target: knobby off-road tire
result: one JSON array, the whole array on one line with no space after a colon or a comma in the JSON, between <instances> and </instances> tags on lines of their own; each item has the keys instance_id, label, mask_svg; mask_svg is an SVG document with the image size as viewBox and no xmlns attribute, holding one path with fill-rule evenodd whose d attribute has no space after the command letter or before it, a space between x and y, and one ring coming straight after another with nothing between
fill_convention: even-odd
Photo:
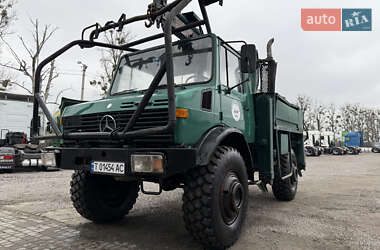
<instances>
[{"instance_id":1,"label":"knobby off-road tire","mask_svg":"<svg viewBox=\"0 0 380 250\"><path fill-rule=\"evenodd\" d=\"M292 166L290 163L289 155L281 155L281 172L283 177L289 174L293 171L293 175L285 180L282 180L281 177L276 174L272 187L272 191L276 199L280 201L290 201L294 199L297 192L298 181L298 177L296 157L293 151L292 154Z\"/></svg>"},{"instance_id":2,"label":"knobby off-road tire","mask_svg":"<svg viewBox=\"0 0 380 250\"><path fill-rule=\"evenodd\" d=\"M248 180L246 167L243 158L237 150L230 147L220 146L215 150L208 166L198 167L187 173L184 187L183 202L184 221L187 230L191 233L195 240L199 241L206 249L225 249L233 245L238 239L244 223L247 211L248 201Z\"/></svg>"},{"instance_id":3,"label":"knobby off-road tire","mask_svg":"<svg viewBox=\"0 0 380 250\"><path fill-rule=\"evenodd\" d=\"M70 185L71 185L70 191L73 204L78 213L85 218L97 223L108 223L120 220L130 211L135 203L138 196L139 188L138 182L123 182L115 181L112 176L93 175L86 171L80 170L74 172Z\"/></svg>"}]
</instances>

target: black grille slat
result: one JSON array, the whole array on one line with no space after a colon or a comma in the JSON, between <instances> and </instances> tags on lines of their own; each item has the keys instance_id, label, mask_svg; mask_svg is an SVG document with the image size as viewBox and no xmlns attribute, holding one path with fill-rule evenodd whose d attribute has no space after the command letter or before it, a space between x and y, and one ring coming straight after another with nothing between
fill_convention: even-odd
<instances>
[{"instance_id":1,"label":"black grille slat","mask_svg":"<svg viewBox=\"0 0 380 250\"><path fill-rule=\"evenodd\" d=\"M106 115L110 115L115 118L118 127L123 128L125 127L135 111L133 110L126 110L124 111L92 114L88 114L80 116L76 116L64 117L63 122L64 131L67 133L70 132L99 132L99 125L102 117ZM138 118L135 124L132 129L132 131L143 129L165 126L168 121L168 108L158 108L156 109L148 109L143 112ZM170 143L174 142L173 136L168 134L162 134L158 135L151 135L144 137L136 138L132 140L136 143L143 143L147 144L151 143L155 144ZM162 100L162 102L160 101L156 104L164 105L165 101L166 100Z\"/></svg>"},{"instance_id":2,"label":"black grille slat","mask_svg":"<svg viewBox=\"0 0 380 250\"><path fill-rule=\"evenodd\" d=\"M100 121L100 118L94 117L81 117L80 120L85 122L88 121L90 122L95 121Z\"/></svg>"}]
</instances>

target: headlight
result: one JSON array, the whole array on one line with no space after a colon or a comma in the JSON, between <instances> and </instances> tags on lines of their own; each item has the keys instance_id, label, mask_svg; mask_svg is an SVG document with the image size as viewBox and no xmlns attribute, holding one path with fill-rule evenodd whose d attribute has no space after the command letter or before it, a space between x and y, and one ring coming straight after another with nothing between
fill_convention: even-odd
<instances>
[{"instance_id":1,"label":"headlight","mask_svg":"<svg viewBox=\"0 0 380 250\"><path fill-rule=\"evenodd\" d=\"M161 155L155 155L151 154L151 155L146 154L146 155L141 154L131 155L131 168L132 172L137 173L162 173L164 172L163 165L163 156Z\"/></svg>"},{"instance_id":2,"label":"headlight","mask_svg":"<svg viewBox=\"0 0 380 250\"><path fill-rule=\"evenodd\" d=\"M50 167L56 167L55 154L53 153L42 153L41 156L41 163L43 166Z\"/></svg>"}]
</instances>

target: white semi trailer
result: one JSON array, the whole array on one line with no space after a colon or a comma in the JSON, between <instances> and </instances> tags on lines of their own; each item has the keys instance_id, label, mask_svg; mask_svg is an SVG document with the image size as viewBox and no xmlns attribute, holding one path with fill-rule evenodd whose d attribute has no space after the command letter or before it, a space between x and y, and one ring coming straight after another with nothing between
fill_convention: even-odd
<instances>
[{"instance_id":1,"label":"white semi trailer","mask_svg":"<svg viewBox=\"0 0 380 250\"><path fill-rule=\"evenodd\" d=\"M30 132L30 125L32 117L33 107L33 97L26 95L20 95L0 92L0 129L3 130L3 138L6 130L14 132L21 132L25 133L29 138Z\"/></svg>"}]
</instances>

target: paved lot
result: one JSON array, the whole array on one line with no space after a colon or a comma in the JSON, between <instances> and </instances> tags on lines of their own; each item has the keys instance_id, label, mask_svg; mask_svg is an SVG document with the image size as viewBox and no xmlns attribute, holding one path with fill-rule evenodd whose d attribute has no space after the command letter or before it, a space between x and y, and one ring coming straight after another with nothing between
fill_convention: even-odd
<instances>
[{"instance_id":1,"label":"paved lot","mask_svg":"<svg viewBox=\"0 0 380 250\"><path fill-rule=\"evenodd\" d=\"M247 222L240 240L232 249L380 249L380 154L363 153L359 156L322 156L318 158L307 158L308 169L300 183L296 201L285 203L275 201L271 193L262 193L255 187L250 187L250 208ZM202 249L199 245L193 242L184 228L181 216L181 199L182 191L169 192L158 197L141 195L135 207L125 219L119 223L111 225L96 225L80 217L72 208L69 196L70 171L58 172L22 172L10 174L0 174L0 249Z\"/></svg>"}]
</instances>

